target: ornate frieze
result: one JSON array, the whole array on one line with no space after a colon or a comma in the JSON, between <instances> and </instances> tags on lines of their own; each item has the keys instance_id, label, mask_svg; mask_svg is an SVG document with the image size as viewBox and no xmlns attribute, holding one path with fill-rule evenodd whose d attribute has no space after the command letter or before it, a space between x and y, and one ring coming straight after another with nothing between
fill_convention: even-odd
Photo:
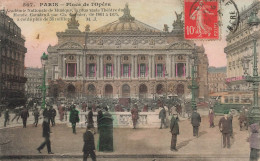
<instances>
[{"instance_id":1,"label":"ornate frieze","mask_svg":"<svg viewBox=\"0 0 260 161\"><path fill-rule=\"evenodd\" d=\"M175 43L169 46L168 49L181 50L187 50L190 49L188 50L193 49L195 48L191 45L185 42L178 42L176 43Z\"/></svg>"},{"instance_id":2,"label":"ornate frieze","mask_svg":"<svg viewBox=\"0 0 260 161\"><path fill-rule=\"evenodd\" d=\"M60 45L59 49L67 50L76 49L83 49L83 48L80 44L73 42L68 42L66 43L65 43L61 45Z\"/></svg>"}]
</instances>

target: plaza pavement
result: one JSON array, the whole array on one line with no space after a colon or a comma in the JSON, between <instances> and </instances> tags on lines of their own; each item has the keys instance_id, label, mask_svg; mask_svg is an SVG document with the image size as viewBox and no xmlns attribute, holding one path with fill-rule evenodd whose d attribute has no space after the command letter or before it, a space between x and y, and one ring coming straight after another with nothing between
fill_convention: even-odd
<instances>
[{"instance_id":1,"label":"plaza pavement","mask_svg":"<svg viewBox=\"0 0 260 161\"><path fill-rule=\"evenodd\" d=\"M218 129L218 127L213 128L209 128L209 124L207 116L203 116L199 136L198 138L192 136L192 127L189 120L185 119L179 122L180 128L180 133L177 144L178 152L170 151L171 134L168 129L122 129L118 128L114 129L114 152L110 153L97 152L98 160L103 161L157 161L168 161L173 160L184 161L209 161L213 160L224 161L249 161L249 143L247 142L248 132L239 130L238 121L238 117L234 117L233 121L234 133L234 139L231 140L231 149L225 149L221 148L221 134ZM0 160L44 160L76 160L82 160L83 134L86 130L78 127L76 135L72 133L72 129L61 123L57 123L57 126L51 128L51 137L52 151L56 154L52 155L48 155L46 149L43 149L40 155L36 149L43 141L41 125L34 127L30 125L26 128L22 128L22 124L10 125L6 128L0 129ZM220 116L215 117L215 124L217 126ZM97 146L98 135L97 133L94 138ZM3 116L0 123L1 128L3 124ZM30 115L29 122L32 122L33 118Z\"/></svg>"}]
</instances>

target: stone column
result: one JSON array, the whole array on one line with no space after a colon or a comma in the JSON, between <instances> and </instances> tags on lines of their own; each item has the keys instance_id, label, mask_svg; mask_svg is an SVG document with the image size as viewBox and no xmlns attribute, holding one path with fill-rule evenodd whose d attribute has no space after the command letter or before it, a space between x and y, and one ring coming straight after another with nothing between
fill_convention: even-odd
<instances>
[{"instance_id":1,"label":"stone column","mask_svg":"<svg viewBox=\"0 0 260 161\"><path fill-rule=\"evenodd\" d=\"M86 78L86 55L83 50L82 66L82 76Z\"/></svg>"},{"instance_id":2,"label":"stone column","mask_svg":"<svg viewBox=\"0 0 260 161\"><path fill-rule=\"evenodd\" d=\"M130 76L131 79L134 78L134 70L135 72L134 65L134 55L132 55L131 58L131 69L130 67L131 71L131 78Z\"/></svg>"},{"instance_id":3,"label":"stone column","mask_svg":"<svg viewBox=\"0 0 260 161\"><path fill-rule=\"evenodd\" d=\"M171 77L171 62L170 57L172 57L168 54L170 53L167 53L166 67L167 72L168 76L167 75L168 78Z\"/></svg>"},{"instance_id":4,"label":"stone column","mask_svg":"<svg viewBox=\"0 0 260 161\"><path fill-rule=\"evenodd\" d=\"M149 55L148 58L149 67L147 68L149 68L148 71L148 77L151 78L152 77L151 73L152 75L152 65L151 58L152 60L151 55Z\"/></svg>"},{"instance_id":5,"label":"stone column","mask_svg":"<svg viewBox=\"0 0 260 161\"><path fill-rule=\"evenodd\" d=\"M152 66L152 78L156 77L155 76L155 61L154 57L156 56L152 55L152 64L151 62Z\"/></svg>"},{"instance_id":6,"label":"stone column","mask_svg":"<svg viewBox=\"0 0 260 161\"><path fill-rule=\"evenodd\" d=\"M117 78L118 77L117 74L118 74L117 70L118 66L117 65L117 55L114 55L114 59L113 70L113 78Z\"/></svg>"},{"instance_id":7,"label":"stone column","mask_svg":"<svg viewBox=\"0 0 260 161\"><path fill-rule=\"evenodd\" d=\"M186 77L190 77L191 76L190 73L190 59L187 55L186 68Z\"/></svg>"},{"instance_id":8,"label":"stone column","mask_svg":"<svg viewBox=\"0 0 260 161\"><path fill-rule=\"evenodd\" d=\"M119 54L117 57L117 63L118 61L117 66L117 72L118 74L117 75L119 79L121 76L121 69L120 71L121 67L121 59L120 61L121 57Z\"/></svg>"},{"instance_id":9,"label":"stone column","mask_svg":"<svg viewBox=\"0 0 260 161\"><path fill-rule=\"evenodd\" d=\"M76 55L76 64L77 62L76 69L77 67L76 72L76 77L78 77L79 71L79 55Z\"/></svg>"},{"instance_id":10,"label":"stone column","mask_svg":"<svg viewBox=\"0 0 260 161\"><path fill-rule=\"evenodd\" d=\"M62 68L62 64L63 66L62 61L62 55L58 55L58 73L59 77L62 77L62 70L63 72ZM20 77L20 72L18 74ZM18 70L19 72L19 69Z\"/></svg>"},{"instance_id":11,"label":"stone column","mask_svg":"<svg viewBox=\"0 0 260 161\"><path fill-rule=\"evenodd\" d=\"M138 61L137 60L138 56L137 54L134 58L135 71L134 72L135 78L138 78L137 71L138 73Z\"/></svg>"},{"instance_id":12,"label":"stone column","mask_svg":"<svg viewBox=\"0 0 260 161\"><path fill-rule=\"evenodd\" d=\"M172 64L172 77L176 78L174 77L176 77L175 72L176 68L175 70L175 60L173 55L171 60Z\"/></svg>"},{"instance_id":13,"label":"stone column","mask_svg":"<svg viewBox=\"0 0 260 161\"><path fill-rule=\"evenodd\" d=\"M103 78L105 78L102 76L104 76L103 63L103 55L101 55L101 61L100 62L101 66L100 64L101 70L100 70L101 72L100 75L101 73L100 77Z\"/></svg>"},{"instance_id":14,"label":"stone column","mask_svg":"<svg viewBox=\"0 0 260 161\"><path fill-rule=\"evenodd\" d=\"M96 77L99 78L100 78L100 56L97 55L96 58Z\"/></svg>"},{"instance_id":15,"label":"stone column","mask_svg":"<svg viewBox=\"0 0 260 161\"><path fill-rule=\"evenodd\" d=\"M62 60L63 68L62 66L63 79L67 78L66 77L66 66L65 55L62 55Z\"/></svg>"}]
</instances>

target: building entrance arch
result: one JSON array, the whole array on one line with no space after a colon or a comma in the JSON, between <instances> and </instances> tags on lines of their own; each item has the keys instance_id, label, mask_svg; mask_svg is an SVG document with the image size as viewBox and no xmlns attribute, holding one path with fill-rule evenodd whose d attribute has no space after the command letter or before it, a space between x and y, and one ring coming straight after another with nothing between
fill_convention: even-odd
<instances>
[{"instance_id":1,"label":"building entrance arch","mask_svg":"<svg viewBox=\"0 0 260 161\"><path fill-rule=\"evenodd\" d=\"M139 98L146 98L147 96L148 90L146 85L145 84L141 84L139 87Z\"/></svg>"},{"instance_id":2,"label":"building entrance arch","mask_svg":"<svg viewBox=\"0 0 260 161\"><path fill-rule=\"evenodd\" d=\"M92 95L92 96L96 95L96 88L93 84L89 84L87 88L88 91L87 92L88 95Z\"/></svg>"},{"instance_id":3,"label":"building entrance arch","mask_svg":"<svg viewBox=\"0 0 260 161\"><path fill-rule=\"evenodd\" d=\"M68 97L74 97L75 95L76 89L74 85L73 84L69 84L67 87L68 95Z\"/></svg>"},{"instance_id":4,"label":"building entrance arch","mask_svg":"<svg viewBox=\"0 0 260 161\"><path fill-rule=\"evenodd\" d=\"M176 90L176 92L178 96L182 96L184 93L184 85L182 84L178 84Z\"/></svg>"},{"instance_id":5,"label":"building entrance arch","mask_svg":"<svg viewBox=\"0 0 260 161\"><path fill-rule=\"evenodd\" d=\"M164 93L163 85L162 84L158 84L156 87L156 93L160 95Z\"/></svg>"},{"instance_id":6,"label":"building entrance arch","mask_svg":"<svg viewBox=\"0 0 260 161\"><path fill-rule=\"evenodd\" d=\"M105 87L105 97L107 97L112 98L113 96L113 87L109 84L108 83Z\"/></svg>"},{"instance_id":7,"label":"building entrance arch","mask_svg":"<svg viewBox=\"0 0 260 161\"><path fill-rule=\"evenodd\" d=\"M125 98L130 98L130 86L128 84L124 84L122 87L122 97Z\"/></svg>"}]
</instances>

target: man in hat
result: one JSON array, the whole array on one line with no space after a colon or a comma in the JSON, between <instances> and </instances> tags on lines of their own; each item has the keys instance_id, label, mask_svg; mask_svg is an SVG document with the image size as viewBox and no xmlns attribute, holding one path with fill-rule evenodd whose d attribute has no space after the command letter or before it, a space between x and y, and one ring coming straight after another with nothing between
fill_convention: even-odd
<instances>
[{"instance_id":1,"label":"man in hat","mask_svg":"<svg viewBox=\"0 0 260 161\"><path fill-rule=\"evenodd\" d=\"M93 108L89 107L88 110L89 110L88 115L88 119L87 117L88 121L88 125L92 127L93 128L94 128L94 124L93 115Z\"/></svg>"},{"instance_id":2,"label":"man in hat","mask_svg":"<svg viewBox=\"0 0 260 161\"><path fill-rule=\"evenodd\" d=\"M6 109L4 115L4 127L6 127L7 121L9 124L9 117L10 119L9 111L10 110Z\"/></svg>"},{"instance_id":3,"label":"man in hat","mask_svg":"<svg viewBox=\"0 0 260 161\"><path fill-rule=\"evenodd\" d=\"M209 109L208 119L209 117L210 128L214 128L215 127L214 123L214 119L215 115L212 108Z\"/></svg>"},{"instance_id":4,"label":"man in hat","mask_svg":"<svg viewBox=\"0 0 260 161\"><path fill-rule=\"evenodd\" d=\"M176 147L177 141L177 135L179 135L179 131L178 116L176 111L172 111L172 116L170 126L170 131L172 135L171 144L171 151L178 151Z\"/></svg>"},{"instance_id":5,"label":"man in hat","mask_svg":"<svg viewBox=\"0 0 260 161\"><path fill-rule=\"evenodd\" d=\"M34 124L36 128L38 123L40 113L39 112L37 107L36 107L33 112L32 115L34 115Z\"/></svg>"},{"instance_id":6,"label":"man in hat","mask_svg":"<svg viewBox=\"0 0 260 161\"><path fill-rule=\"evenodd\" d=\"M21 117L23 121L23 128L26 128L27 118L29 117L29 113L27 109L28 108L23 107L25 108L21 111Z\"/></svg>"},{"instance_id":7,"label":"man in hat","mask_svg":"<svg viewBox=\"0 0 260 161\"><path fill-rule=\"evenodd\" d=\"M232 130L230 118L228 116L228 111L225 111L224 113L224 117L221 118L219 122L219 127L221 134L222 132L223 140L223 148L228 147L226 148L230 148L230 138L231 130Z\"/></svg>"},{"instance_id":8,"label":"man in hat","mask_svg":"<svg viewBox=\"0 0 260 161\"><path fill-rule=\"evenodd\" d=\"M191 118L191 123L193 127L193 136L199 137L198 136L199 128L201 120L200 114L196 112L198 111L195 109L194 108Z\"/></svg>"},{"instance_id":9,"label":"man in hat","mask_svg":"<svg viewBox=\"0 0 260 161\"><path fill-rule=\"evenodd\" d=\"M84 154L83 155L83 161L87 161L88 155L89 157L89 154L92 159L92 161L96 161L95 146L93 131L93 127L88 125L87 127L87 131L83 134L83 138L84 142L83 150L82 150Z\"/></svg>"},{"instance_id":10,"label":"man in hat","mask_svg":"<svg viewBox=\"0 0 260 161\"><path fill-rule=\"evenodd\" d=\"M166 121L165 123L166 115L166 111L164 107L163 106L159 113L159 119L161 119L161 122L160 129L162 129L163 124L165 128L167 128Z\"/></svg>"},{"instance_id":11,"label":"man in hat","mask_svg":"<svg viewBox=\"0 0 260 161\"><path fill-rule=\"evenodd\" d=\"M45 147L43 146L47 145L48 154L54 154L51 150L50 134L50 127L49 120L46 116L43 121L42 128L43 126L43 135L42 135L45 139L45 140L37 149L40 154L41 152L41 150Z\"/></svg>"},{"instance_id":12,"label":"man in hat","mask_svg":"<svg viewBox=\"0 0 260 161\"><path fill-rule=\"evenodd\" d=\"M131 111L133 124L133 129L136 129L136 126L138 118L139 118L138 113L138 108L136 104L135 104Z\"/></svg>"},{"instance_id":13,"label":"man in hat","mask_svg":"<svg viewBox=\"0 0 260 161\"><path fill-rule=\"evenodd\" d=\"M71 105L71 109L70 113L69 120L70 121L72 125L73 133L76 134L76 123L79 122L79 111L75 109L77 107L75 105Z\"/></svg>"},{"instance_id":14,"label":"man in hat","mask_svg":"<svg viewBox=\"0 0 260 161\"><path fill-rule=\"evenodd\" d=\"M52 126L55 126L55 123L56 111L53 107L54 106L50 106L50 119Z\"/></svg>"},{"instance_id":15,"label":"man in hat","mask_svg":"<svg viewBox=\"0 0 260 161\"><path fill-rule=\"evenodd\" d=\"M43 114L43 118L47 118L49 123L50 123L51 114L50 111L50 107L48 104L45 109L44 107L43 113L41 114Z\"/></svg>"}]
</instances>

